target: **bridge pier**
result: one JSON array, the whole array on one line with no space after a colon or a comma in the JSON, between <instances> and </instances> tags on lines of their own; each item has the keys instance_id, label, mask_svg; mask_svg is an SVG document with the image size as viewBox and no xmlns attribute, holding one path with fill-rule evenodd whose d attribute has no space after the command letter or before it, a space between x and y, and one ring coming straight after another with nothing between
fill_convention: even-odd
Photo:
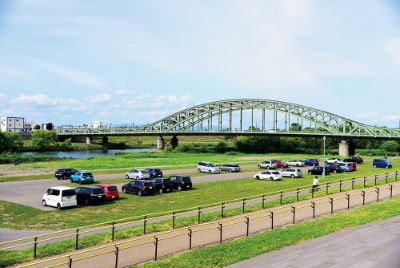
<instances>
[{"instance_id":1,"label":"bridge pier","mask_svg":"<svg viewBox=\"0 0 400 268\"><path fill-rule=\"evenodd\" d=\"M103 148L108 148L108 137L107 136L103 136L102 139L102 144Z\"/></svg>"},{"instance_id":2,"label":"bridge pier","mask_svg":"<svg viewBox=\"0 0 400 268\"><path fill-rule=\"evenodd\" d=\"M161 135L157 140L157 150L164 150L165 146L165 141L163 137Z\"/></svg>"},{"instance_id":3,"label":"bridge pier","mask_svg":"<svg viewBox=\"0 0 400 268\"><path fill-rule=\"evenodd\" d=\"M350 156L355 155L355 149L354 142L350 140L348 141L346 140L342 140L339 145L339 155L342 156Z\"/></svg>"},{"instance_id":4,"label":"bridge pier","mask_svg":"<svg viewBox=\"0 0 400 268\"><path fill-rule=\"evenodd\" d=\"M178 145L178 138L174 135L170 142L171 146L174 148L176 148Z\"/></svg>"},{"instance_id":5,"label":"bridge pier","mask_svg":"<svg viewBox=\"0 0 400 268\"><path fill-rule=\"evenodd\" d=\"M92 144L92 137L88 136L86 138L86 144L89 144L87 145Z\"/></svg>"}]
</instances>

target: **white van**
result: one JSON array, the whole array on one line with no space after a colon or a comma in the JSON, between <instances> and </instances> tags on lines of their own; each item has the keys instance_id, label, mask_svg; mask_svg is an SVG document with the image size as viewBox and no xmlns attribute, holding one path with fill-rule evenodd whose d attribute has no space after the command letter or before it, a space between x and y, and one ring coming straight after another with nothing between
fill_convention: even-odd
<instances>
[{"instance_id":1,"label":"white van","mask_svg":"<svg viewBox=\"0 0 400 268\"><path fill-rule=\"evenodd\" d=\"M215 166L214 164L210 162L200 161L198 164L197 168L198 172L203 172L216 174L214 173L220 173L221 171L220 167Z\"/></svg>"},{"instance_id":2,"label":"white van","mask_svg":"<svg viewBox=\"0 0 400 268\"><path fill-rule=\"evenodd\" d=\"M66 207L72 207L77 206L77 201L75 189L70 187L60 186L56 186L58 187L52 187L48 188L47 192L43 195L42 201L42 205L45 206L49 206L56 207L59 209Z\"/></svg>"}]
</instances>

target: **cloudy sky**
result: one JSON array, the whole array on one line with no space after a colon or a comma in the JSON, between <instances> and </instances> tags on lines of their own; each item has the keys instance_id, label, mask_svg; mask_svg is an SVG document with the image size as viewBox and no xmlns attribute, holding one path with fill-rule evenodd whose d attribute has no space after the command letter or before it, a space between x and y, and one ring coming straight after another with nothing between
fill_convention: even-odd
<instances>
[{"instance_id":1,"label":"cloudy sky","mask_svg":"<svg viewBox=\"0 0 400 268\"><path fill-rule=\"evenodd\" d=\"M142 123L154 121L180 109L215 100L237 98L257 98L282 100L310 106L341 115L365 123L398 127L400 115L400 3L395 0L314 1L310 0L276 1L258 0L206 0L198 1L148 0L144 1L68 0L0 0L0 115L22 116L37 122L45 122L81 124L98 120L115 123Z\"/></svg>"}]
</instances>

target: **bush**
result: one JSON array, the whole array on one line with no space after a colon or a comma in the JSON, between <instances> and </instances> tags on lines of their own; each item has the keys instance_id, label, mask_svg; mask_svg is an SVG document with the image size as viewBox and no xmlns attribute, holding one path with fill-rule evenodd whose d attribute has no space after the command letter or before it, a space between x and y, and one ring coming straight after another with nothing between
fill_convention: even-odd
<instances>
[{"instance_id":1,"label":"bush","mask_svg":"<svg viewBox=\"0 0 400 268\"><path fill-rule=\"evenodd\" d=\"M228 147L226 143L222 141L220 141L214 148L215 152L220 153L226 153L224 152L228 151Z\"/></svg>"},{"instance_id":2,"label":"bush","mask_svg":"<svg viewBox=\"0 0 400 268\"><path fill-rule=\"evenodd\" d=\"M6 132L4 133L0 132L0 153L3 152L13 152L18 150L22 148L23 146L23 142L21 141L21 137L19 133L15 132Z\"/></svg>"},{"instance_id":3,"label":"bush","mask_svg":"<svg viewBox=\"0 0 400 268\"><path fill-rule=\"evenodd\" d=\"M387 152L397 152L399 150L399 146L398 142L391 140L387 140L389 141L384 141L381 145L381 149Z\"/></svg>"}]
</instances>

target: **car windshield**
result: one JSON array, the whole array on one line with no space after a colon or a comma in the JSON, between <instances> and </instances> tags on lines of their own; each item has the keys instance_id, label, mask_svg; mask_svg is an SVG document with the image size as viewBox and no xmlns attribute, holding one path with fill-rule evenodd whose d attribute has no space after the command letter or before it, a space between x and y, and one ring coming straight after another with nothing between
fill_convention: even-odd
<instances>
[{"instance_id":1,"label":"car windshield","mask_svg":"<svg viewBox=\"0 0 400 268\"><path fill-rule=\"evenodd\" d=\"M140 172L148 174L146 173L150 173L146 170L139 170Z\"/></svg>"},{"instance_id":2,"label":"car windshield","mask_svg":"<svg viewBox=\"0 0 400 268\"><path fill-rule=\"evenodd\" d=\"M152 186L152 183L150 182L144 182L143 185L146 186Z\"/></svg>"},{"instance_id":3,"label":"car windshield","mask_svg":"<svg viewBox=\"0 0 400 268\"><path fill-rule=\"evenodd\" d=\"M66 190L62 191L62 196L74 196L76 193L74 189L69 189L71 190Z\"/></svg>"},{"instance_id":4,"label":"car windshield","mask_svg":"<svg viewBox=\"0 0 400 268\"><path fill-rule=\"evenodd\" d=\"M273 172L271 173L277 175L280 174L279 172L275 171L276 172Z\"/></svg>"},{"instance_id":5,"label":"car windshield","mask_svg":"<svg viewBox=\"0 0 400 268\"><path fill-rule=\"evenodd\" d=\"M93 192L91 193L96 194L100 194L105 192L101 189L93 189Z\"/></svg>"},{"instance_id":6,"label":"car windshield","mask_svg":"<svg viewBox=\"0 0 400 268\"><path fill-rule=\"evenodd\" d=\"M228 164L224 166L231 167L237 167L240 165L234 164Z\"/></svg>"},{"instance_id":7,"label":"car windshield","mask_svg":"<svg viewBox=\"0 0 400 268\"><path fill-rule=\"evenodd\" d=\"M181 180L185 182L190 182L190 177L181 177Z\"/></svg>"},{"instance_id":8,"label":"car windshield","mask_svg":"<svg viewBox=\"0 0 400 268\"><path fill-rule=\"evenodd\" d=\"M85 177L91 177L92 175L92 173L86 172L87 173L82 173L82 176Z\"/></svg>"},{"instance_id":9,"label":"car windshield","mask_svg":"<svg viewBox=\"0 0 400 268\"><path fill-rule=\"evenodd\" d=\"M107 189L109 191L118 191L117 187L115 186L108 186Z\"/></svg>"}]
</instances>

